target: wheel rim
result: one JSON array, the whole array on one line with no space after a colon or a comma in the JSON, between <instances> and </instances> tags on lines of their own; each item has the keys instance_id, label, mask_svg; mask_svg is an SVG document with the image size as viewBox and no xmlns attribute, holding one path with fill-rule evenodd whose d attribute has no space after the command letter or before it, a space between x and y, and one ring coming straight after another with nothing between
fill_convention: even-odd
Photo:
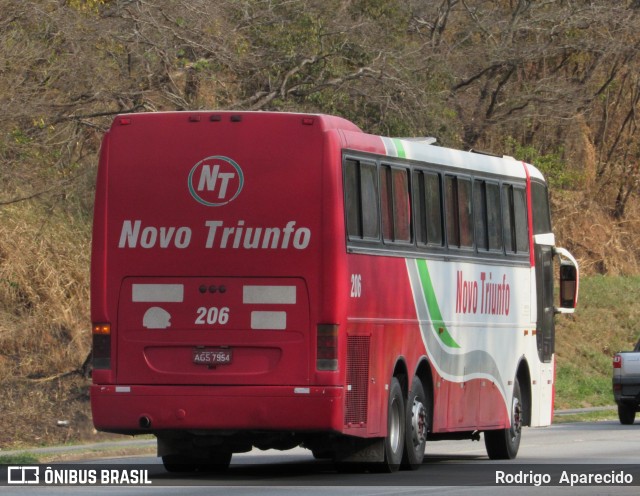
<instances>
[{"instance_id":1,"label":"wheel rim","mask_svg":"<svg viewBox=\"0 0 640 496\"><path fill-rule=\"evenodd\" d=\"M512 441L514 440L520 435L522 427L522 406L518 397L514 397L512 405L512 420L510 432Z\"/></svg>"},{"instance_id":2,"label":"wheel rim","mask_svg":"<svg viewBox=\"0 0 640 496\"><path fill-rule=\"evenodd\" d=\"M416 399L415 398L412 407L412 440L414 448L418 447L426 441L426 409L423 404L423 403Z\"/></svg>"},{"instance_id":3,"label":"wheel rim","mask_svg":"<svg viewBox=\"0 0 640 496\"><path fill-rule=\"evenodd\" d=\"M397 400L394 399L389 413L390 417L389 427L389 431L388 435L391 448L392 448L393 452L397 452L400 448L401 421L401 417L400 406Z\"/></svg>"}]
</instances>

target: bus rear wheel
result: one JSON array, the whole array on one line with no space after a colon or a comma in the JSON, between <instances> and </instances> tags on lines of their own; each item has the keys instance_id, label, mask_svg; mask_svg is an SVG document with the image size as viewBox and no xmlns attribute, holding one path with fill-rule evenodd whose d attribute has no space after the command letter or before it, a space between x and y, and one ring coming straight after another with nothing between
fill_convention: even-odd
<instances>
[{"instance_id":1,"label":"bus rear wheel","mask_svg":"<svg viewBox=\"0 0 640 496\"><path fill-rule=\"evenodd\" d=\"M402 463L403 468L414 470L418 469L424 460L427 432L429 425L428 419L429 413L428 403L422 382L417 376L413 380L406 407L405 426L405 450Z\"/></svg>"},{"instance_id":2,"label":"bus rear wheel","mask_svg":"<svg viewBox=\"0 0 640 496\"><path fill-rule=\"evenodd\" d=\"M489 458L493 460L506 459L513 459L516 457L520 444L524 413L521 392L518 379L514 383L513 395L510 414L511 424L509 428L484 432L485 445Z\"/></svg>"},{"instance_id":3,"label":"bus rear wheel","mask_svg":"<svg viewBox=\"0 0 640 496\"><path fill-rule=\"evenodd\" d=\"M390 472L394 472L398 470L401 464L405 445L405 409L403 391L397 378L393 377L390 387L388 405L387 435L384 441L384 461L382 467L383 471Z\"/></svg>"}]
</instances>

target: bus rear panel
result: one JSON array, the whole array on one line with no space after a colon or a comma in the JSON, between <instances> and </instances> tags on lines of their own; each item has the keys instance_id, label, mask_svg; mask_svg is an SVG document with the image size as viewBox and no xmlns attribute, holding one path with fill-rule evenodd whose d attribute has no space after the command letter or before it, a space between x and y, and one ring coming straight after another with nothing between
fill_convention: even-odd
<instances>
[{"instance_id":1,"label":"bus rear panel","mask_svg":"<svg viewBox=\"0 0 640 496\"><path fill-rule=\"evenodd\" d=\"M331 256L324 257L324 246L341 241L335 230L340 224L322 204L337 200L337 177L325 179L321 165L328 146L322 121L311 117L288 115L267 118L258 114L184 114L128 115L116 119L103 144L96 204L92 268L92 319L96 326L110 326L109 334L96 334L94 385L92 394L94 421L99 430L134 433L144 429L282 429L341 430L342 387L335 371L322 366L323 361L338 360L336 347L328 347L330 358L318 357L318 326L336 324L340 308L326 299L340 298L334 278L327 278Z\"/></svg>"}]
</instances>

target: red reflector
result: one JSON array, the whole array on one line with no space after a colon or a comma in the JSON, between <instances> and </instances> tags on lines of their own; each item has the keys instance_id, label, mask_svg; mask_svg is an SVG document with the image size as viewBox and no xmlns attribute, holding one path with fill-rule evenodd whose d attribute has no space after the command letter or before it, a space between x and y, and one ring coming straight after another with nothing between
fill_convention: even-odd
<instances>
[{"instance_id":1,"label":"red reflector","mask_svg":"<svg viewBox=\"0 0 640 496\"><path fill-rule=\"evenodd\" d=\"M130 125L132 122L131 118L125 117L123 117L119 119L120 126L121 125Z\"/></svg>"},{"instance_id":2,"label":"red reflector","mask_svg":"<svg viewBox=\"0 0 640 496\"><path fill-rule=\"evenodd\" d=\"M304 117L302 120L302 124L305 125L313 125L314 121L314 118L310 117Z\"/></svg>"}]
</instances>

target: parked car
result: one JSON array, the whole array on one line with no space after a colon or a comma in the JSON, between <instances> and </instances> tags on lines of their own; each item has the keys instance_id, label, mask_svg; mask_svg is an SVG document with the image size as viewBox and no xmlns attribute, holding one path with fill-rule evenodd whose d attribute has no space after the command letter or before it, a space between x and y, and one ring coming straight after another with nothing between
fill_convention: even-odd
<instances>
[{"instance_id":1,"label":"parked car","mask_svg":"<svg viewBox=\"0 0 640 496\"><path fill-rule=\"evenodd\" d=\"M624 351L616 353L613 358L613 379L612 379L614 398L618 407L618 415L621 424L629 425L634 423L635 417L640 407L640 339L636 344L633 351Z\"/></svg>"}]
</instances>

